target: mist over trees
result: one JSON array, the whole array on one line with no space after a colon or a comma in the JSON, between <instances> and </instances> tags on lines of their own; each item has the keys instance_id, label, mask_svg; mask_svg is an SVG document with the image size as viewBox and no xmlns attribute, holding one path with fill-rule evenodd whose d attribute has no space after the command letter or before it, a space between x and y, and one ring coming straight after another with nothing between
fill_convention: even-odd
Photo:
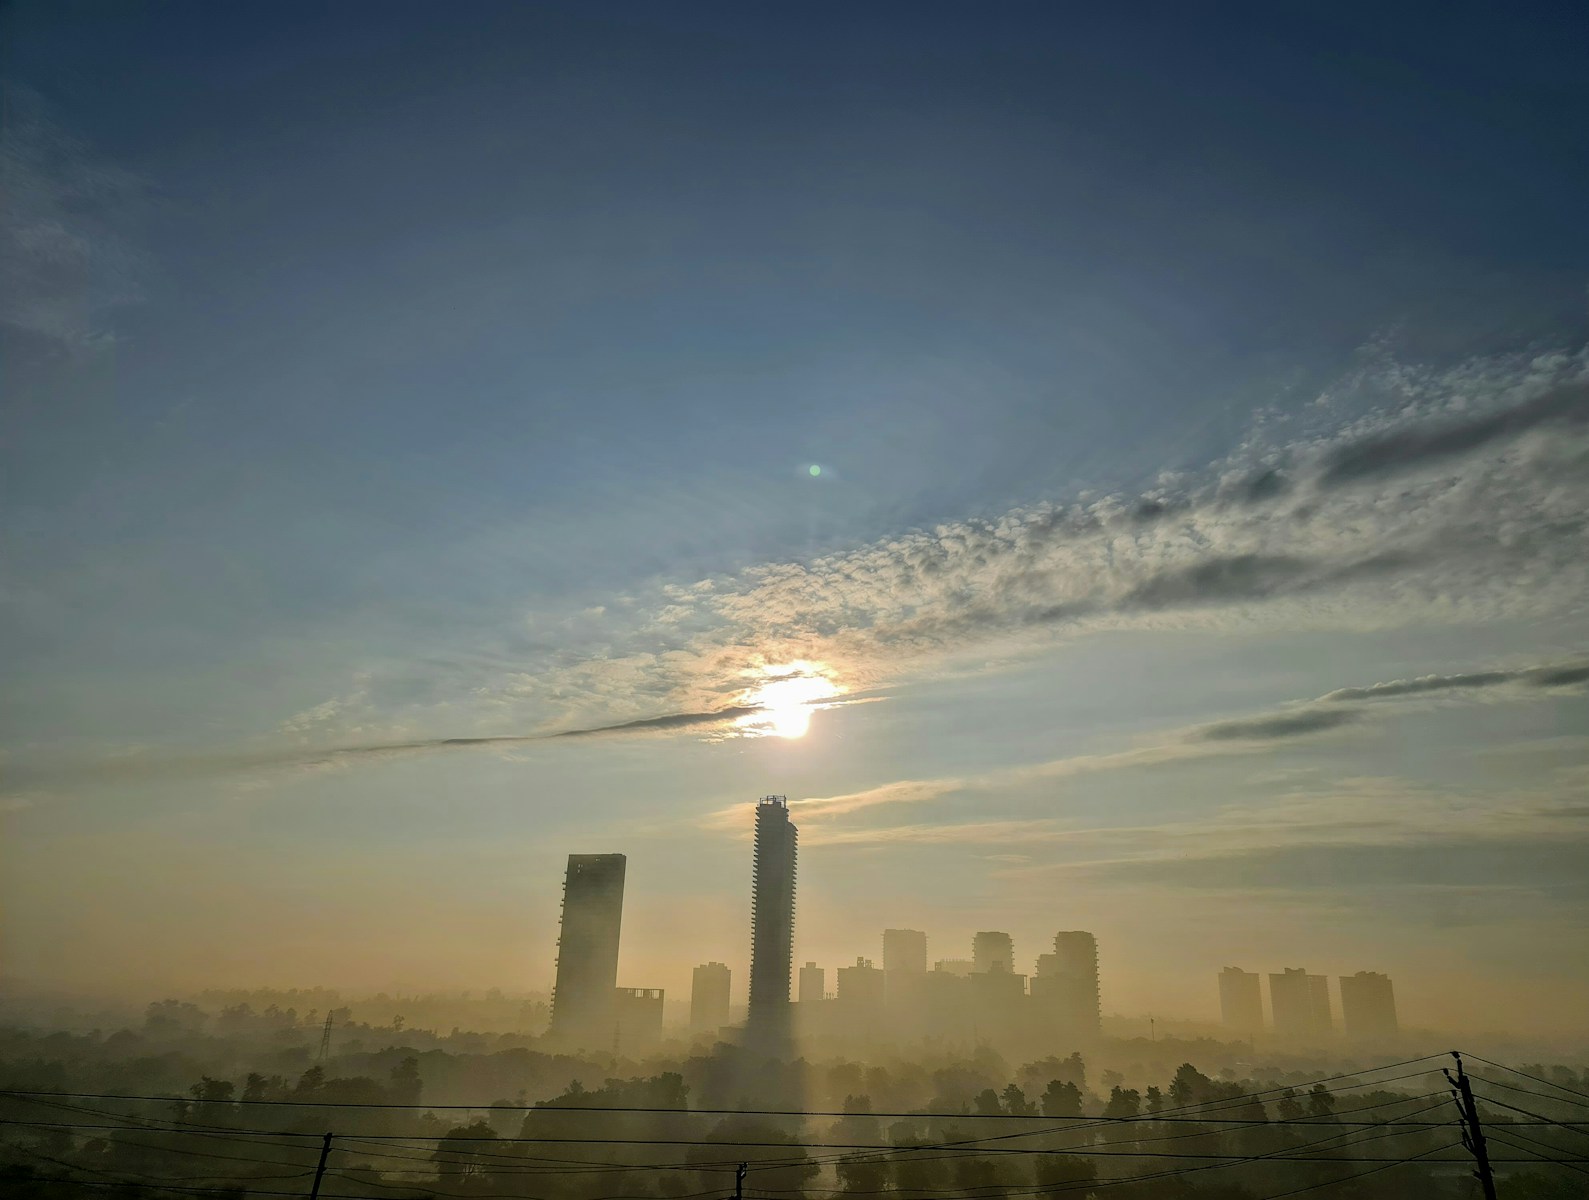
<instances>
[{"instance_id":1,"label":"mist over trees","mask_svg":"<svg viewBox=\"0 0 1589 1200\"><path fill-rule=\"evenodd\" d=\"M768 1197L1108 1196L1261 1198L1313 1185L1367 1200L1402 1196L1469 1197L1472 1186L1440 1060L1267 1059L1243 1043L1105 1038L1083 1050L1012 1063L988 1047L916 1047L908 1054L775 1060L727 1042L677 1040L642 1058L556 1052L540 1033L417 1028L406 1013L453 1017L468 1001L342 1001L332 992L161 999L146 1006L132 1028L51 1029L41 1013L0 1026L0 1179L8 1196L50 1198L308 1195L326 1132L334 1135L319 1193L325 1197L521 1197L548 1200L731 1195L741 1166L746 1195ZM1470 1063L1505 1194L1536 1200L1581 1195L1573 1168L1583 1156L1581 1122L1589 1117L1589 1073L1582 1064L1522 1063L1508 1070ZM510 1025L533 1000L497 996L486 1000ZM355 1019L374 1008L396 1008L381 1025Z\"/></svg>"}]
</instances>

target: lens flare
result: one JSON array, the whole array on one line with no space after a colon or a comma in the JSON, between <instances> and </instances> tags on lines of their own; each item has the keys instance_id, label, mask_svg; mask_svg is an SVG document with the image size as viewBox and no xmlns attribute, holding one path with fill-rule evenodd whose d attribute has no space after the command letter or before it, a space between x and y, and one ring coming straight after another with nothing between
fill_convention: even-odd
<instances>
[{"instance_id":1,"label":"lens flare","mask_svg":"<svg viewBox=\"0 0 1589 1200\"><path fill-rule=\"evenodd\" d=\"M834 683L824 665L803 661L788 664L764 666L758 670L761 680L743 693L738 703L755 706L762 711L738 717L735 724L742 736L775 736L796 740L808 732L813 713L843 693L844 689Z\"/></svg>"}]
</instances>

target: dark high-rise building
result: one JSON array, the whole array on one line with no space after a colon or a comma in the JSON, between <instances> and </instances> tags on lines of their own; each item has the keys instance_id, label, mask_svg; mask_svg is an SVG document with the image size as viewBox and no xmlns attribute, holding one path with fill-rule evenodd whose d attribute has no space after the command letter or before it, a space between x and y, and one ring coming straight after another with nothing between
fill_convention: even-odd
<instances>
[{"instance_id":1,"label":"dark high-rise building","mask_svg":"<svg viewBox=\"0 0 1589 1200\"><path fill-rule=\"evenodd\" d=\"M715 1030L729 1023L730 1013L731 971L724 963L710 962L694 967L692 980L690 1028L697 1031Z\"/></svg>"},{"instance_id":2,"label":"dark high-rise building","mask_svg":"<svg viewBox=\"0 0 1589 1200\"><path fill-rule=\"evenodd\" d=\"M994 971L1014 973L1013 943L1009 934L995 931L976 932L973 941L973 960L975 973L986 973Z\"/></svg>"},{"instance_id":3,"label":"dark high-rise building","mask_svg":"<svg viewBox=\"0 0 1589 1200\"><path fill-rule=\"evenodd\" d=\"M758 803L756 812L752 894L752 947L749 986L749 1035L765 1049L779 1051L786 1047L789 1034L789 1000L791 984L797 849L797 828L790 820L785 796L765 796Z\"/></svg>"},{"instance_id":4,"label":"dark high-rise building","mask_svg":"<svg viewBox=\"0 0 1589 1200\"><path fill-rule=\"evenodd\" d=\"M1393 1041L1398 1035L1398 1023L1391 981L1388 976L1373 972L1358 972L1355 976L1339 976L1343 1023L1346 1036L1354 1040L1381 1043Z\"/></svg>"},{"instance_id":5,"label":"dark high-rise building","mask_svg":"<svg viewBox=\"0 0 1589 1200\"><path fill-rule=\"evenodd\" d=\"M926 935L923 931L900 929L886 929L883 933L883 968L885 972L925 973L927 969L927 944Z\"/></svg>"},{"instance_id":6,"label":"dark high-rise building","mask_svg":"<svg viewBox=\"0 0 1589 1200\"><path fill-rule=\"evenodd\" d=\"M1270 1006L1275 1036L1294 1041L1315 1041L1326 1038L1331 1034L1333 1027L1326 976L1308 974L1305 969L1292 968L1270 974Z\"/></svg>"},{"instance_id":7,"label":"dark high-rise building","mask_svg":"<svg viewBox=\"0 0 1589 1200\"><path fill-rule=\"evenodd\" d=\"M1065 931L1055 934L1054 953L1038 956L1036 974L1031 981L1032 996L1068 1036L1092 1037L1100 1034L1101 1022L1097 945L1093 934L1083 931Z\"/></svg>"},{"instance_id":8,"label":"dark high-rise building","mask_svg":"<svg viewBox=\"0 0 1589 1200\"><path fill-rule=\"evenodd\" d=\"M565 883L550 1033L571 1046L605 1050L612 1048L616 1029L614 1010L626 861L623 854L569 855Z\"/></svg>"},{"instance_id":9,"label":"dark high-rise building","mask_svg":"<svg viewBox=\"0 0 1589 1200\"><path fill-rule=\"evenodd\" d=\"M1263 1027L1263 1015L1261 995L1261 978L1258 973L1245 971L1235 967L1225 967L1218 978L1222 1021L1227 1030L1250 1039L1262 1033Z\"/></svg>"}]
</instances>

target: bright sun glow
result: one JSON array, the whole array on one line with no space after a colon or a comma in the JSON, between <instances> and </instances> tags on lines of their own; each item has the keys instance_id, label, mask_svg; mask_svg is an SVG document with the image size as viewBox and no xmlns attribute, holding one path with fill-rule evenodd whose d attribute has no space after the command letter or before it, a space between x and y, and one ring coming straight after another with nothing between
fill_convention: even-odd
<instances>
[{"instance_id":1,"label":"bright sun glow","mask_svg":"<svg viewBox=\"0 0 1589 1200\"><path fill-rule=\"evenodd\" d=\"M776 736L792 739L800 738L808 732L813 711L828 705L822 703L842 694L843 690L830 679L822 665L801 661L759 669L761 680L742 695L739 702L763 710L739 717L734 723L745 736Z\"/></svg>"}]
</instances>

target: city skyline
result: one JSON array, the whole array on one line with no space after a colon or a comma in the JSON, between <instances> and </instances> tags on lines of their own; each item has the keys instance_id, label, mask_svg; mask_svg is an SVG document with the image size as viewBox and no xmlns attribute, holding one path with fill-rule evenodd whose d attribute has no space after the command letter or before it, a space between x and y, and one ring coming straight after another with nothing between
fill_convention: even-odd
<instances>
[{"instance_id":1,"label":"city skyline","mask_svg":"<svg viewBox=\"0 0 1589 1200\"><path fill-rule=\"evenodd\" d=\"M736 998L751 984L744 889L760 794L786 794L803 855L796 963L884 962L875 930L928 931L927 964L974 959L977 932L1007 933L1024 977L1062 929L1096 938L1107 1012L1216 1020L1222 965L1263 972L1382 973L1418 1027L1582 1039L1589 930L1589 308L1589 83L1584 6L1150 5L650 5L567 0L236 4L15 0L2 6L1 235L0 908L8 994L139 996L265 985L389 989L552 986L566 850L622 848L629 858L619 985L685 1003L696 963L727 965Z\"/></svg>"}]
</instances>

